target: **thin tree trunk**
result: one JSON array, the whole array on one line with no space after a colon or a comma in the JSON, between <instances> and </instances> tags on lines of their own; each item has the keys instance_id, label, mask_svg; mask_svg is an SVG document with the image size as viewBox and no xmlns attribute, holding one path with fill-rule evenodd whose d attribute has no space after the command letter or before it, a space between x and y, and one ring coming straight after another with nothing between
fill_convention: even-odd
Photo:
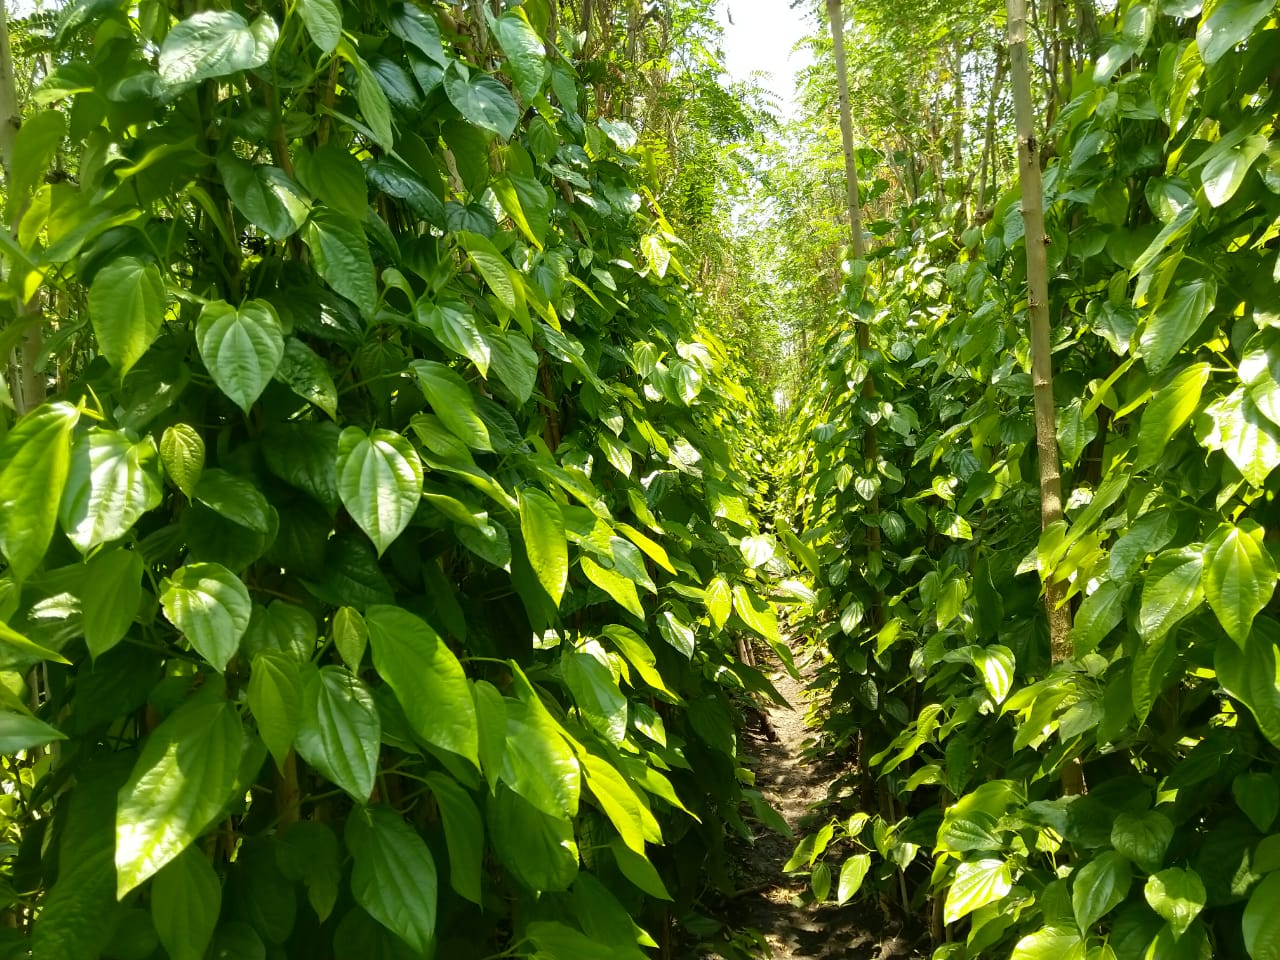
<instances>
[{"instance_id":1,"label":"thin tree trunk","mask_svg":"<svg viewBox=\"0 0 1280 960\"><path fill-rule=\"evenodd\" d=\"M861 215L861 208L853 138L846 55L843 30L843 17L841 0L827 0L827 7L833 41L838 87L840 122L846 170L847 207L851 236L851 253L854 260L864 260L866 254ZM866 325L859 322L860 335Z\"/></svg>"},{"instance_id":2,"label":"thin tree trunk","mask_svg":"<svg viewBox=\"0 0 1280 960\"><path fill-rule=\"evenodd\" d=\"M994 76L991 87L987 110L983 152L981 160L980 183L977 205L981 221L985 223L985 213L987 209L987 193L989 183L996 183L995 159L998 94L1004 79L1007 61L998 47L995 54L996 59ZM989 172L992 176L989 182Z\"/></svg>"},{"instance_id":3,"label":"thin tree trunk","mask_svg":"<svg viewBox=\"0 0 1280 960\"><path fill-rule=\"evenodd\" d=\"M1050 321L1048 307L1048 275L1039 146L1032 103L1026 39L1026 0L1007 0L1010 60L1018 141L1028 283L1028 312L1031 327L1033 392L1040 479L1042 529L1061 521L1063 516L1053 391ZM1053 661L1058 662L1071 658L1071 612L1064 600L1064 585L1050 576L1045 583L1045 599ZM1068 764L1061 775L1065 792L1076 795L1084 790L1083 772L1078 760Z\"/></svg>"},{"instance_id":4,"label":"thin tree trunk","mask_svg":"<svg viewBox=\"0 0 1280 960\"><path fill-rule=\"evenodd\" d=\"M593 36L594 0L582 0L580 23L581 30L584 35L582 49L582 58L585 60L589 58Z\"/></svg>"},{"instance_id":5,"label":"thin tree trunk","mask_svg":"<svg viewBox=\"0 0 1280 960\"><path fill-rule=\"evenodd\" d=\"M964 157L963 152L965 121L965 102L963 78L963 42L957 38L953 71L953 90L954 110L952 136L953 140L952 144L953 174L958 180L963 180ZM965 198L962 194L958 199L963 204Z\"/></svg>"},{"instance_id":6,"label":"thin tree trunk","mask_svg":"<svg viewBox=\"0 0 1280 960\"><path fill-rule=\"evenodd\" d=\"M850 228L850 247L852 260L864 270L866 255L853 136L841 0L826 0L833 42L838 87L840 122L846 171L848 215ZM880 573L881 535L878 526L867 526L869 573L876 577ZM865 462L874 470L878 464L878 437L875 425L868 425L864 434L863 450ZM865 357L870 347L869 326L862 320L855 317L859 354ZM884 625L884 599L881 591L876 588L872 612L872 624L877 628ZM863 385L863 396L870 399L876 395L875 379L868 374ZM868 511L878 522L880 513L878 496L873 496Z\"/></svg>"}]
</instances>

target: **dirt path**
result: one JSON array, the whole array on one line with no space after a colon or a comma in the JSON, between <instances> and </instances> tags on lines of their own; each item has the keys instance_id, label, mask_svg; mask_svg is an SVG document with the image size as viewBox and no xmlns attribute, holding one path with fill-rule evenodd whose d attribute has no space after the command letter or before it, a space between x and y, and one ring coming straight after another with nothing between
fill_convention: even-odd
<instances>
[{"instance_id":1,"label":"dirt path","mask_svg":"<svg viewBox=\"0 0 1280 960\"><path fill-rule=\"evenodd\" d=\"M761 828L753 846L744 845L741 889L749 891L725 905L725 918L736 928L753 928L762 934L771 952L760 954L773 960L912 960L921 957L873 905L856 903L845 907L804 905L800 898L807 888L807 877L790 877L781 872L793 849L795 841ZM827 758L811 759L803 752L811 734L803 721L808 702L804 686L778 667L770 679L792 708L772 707L766 714L775 740L763 735L749 737L747 747L753 755L758 788L800 837L811 826L804 821L812 806L825 798L828 783L838 775L841 765ZM718 960L719 954L704 954L704 960Z\"/></svg>"}]
</instances>

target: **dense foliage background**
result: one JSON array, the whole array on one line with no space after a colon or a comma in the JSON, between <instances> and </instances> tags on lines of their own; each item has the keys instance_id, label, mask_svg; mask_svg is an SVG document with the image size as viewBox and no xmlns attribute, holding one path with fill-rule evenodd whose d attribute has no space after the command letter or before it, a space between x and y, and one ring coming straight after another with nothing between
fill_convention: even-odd
<instances>
[{"instance_id":1,"label":"dense foliage background","mask_svg":"<svg viewBox=\"0 0 1280 960\"><path fill-rule=\"evenodd\" d=\"M1280 151L1275 147L1280 26L1273 0L1053 0L1033 6L1029 37L1046 229L1026 237L1004 6L992 0L795 4L813 30L796 112L784 116L761 85L726 79L713 0L207 4L80 0L10 21L0 43L0 156L6 169L0 388L1 952L40 958L672 957L714 942L723 956L745 956L712 907L737 884L727 837L785 828L756 790L737 735L762 699L776 698L753 644L792 668L778 606L814 687L815 750L845 763L790 861L818 901L866 898L928 932L936 960L1280 957L1280 690L1275 468L1280 464ZM1027 243L1047 251L1056 437L1066 516L1042 523L1029 322ZM851 257L830 10L843 26L867 255ZM1045 596L1071 623L1053 644Z\"/></svg>"},{"instance_id":2,"label":"dense foliage background","mask_svg":"<svg viewBox=\"0 0 1280 960\"><path fill-rule=\"evenodd\" d=\"M771 691L761 672L738 661L736 631L780 643L758 573L773 549L759 534L743 442L758 408L690 294L682 249L643 175L628 107L585 82L578 65L600 73L608 44L543 1L490 10L322 0L218 8L83 1L22 23L17 62L31 81L8 161L4 349L16 348L0 463L0 640L4 685L6 951L12 956L97 957L637 956L662 943L706 888L725 884L724 837L758 801L736 759L734 698Z\"/></svg>"}]
</instances>

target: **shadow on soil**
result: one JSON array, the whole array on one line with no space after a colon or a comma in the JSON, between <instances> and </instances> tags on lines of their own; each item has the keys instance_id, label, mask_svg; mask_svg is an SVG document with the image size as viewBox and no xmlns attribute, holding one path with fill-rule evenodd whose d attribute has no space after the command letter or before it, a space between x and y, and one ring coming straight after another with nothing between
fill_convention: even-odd
<instances>
[{"instance_id":1,"label":"shadow on soil","mask_svg":"<svg viewBox=\"0 0 1280 960\"><path fill-rule=\"evenodd\" d=\"M781 870L793 851L794 841L759 827L754 845L739 841L739 895L708 907L733 930L758 931L768 948L748 949L746 936L740 938L744 950L732 954L734 960L743 956L788 960L921 960L928 955L927 935L922 939L918 930L904 929L898 917L887 917L872 903L816 907L800 900L807 888L807 877L788 877ZM803 753L809 733L804 723L805 699L803 686L779 670L771 679L793 709L774 707L767 712L767 727L749 733L743 746L750 752L757 778L756 786L800 837L809 809L825 797L828 784L842 772L839 764L828 759L812 760ZM688 952L688 960L729 960L729 952Z\"/></svg>"}]
</instances>

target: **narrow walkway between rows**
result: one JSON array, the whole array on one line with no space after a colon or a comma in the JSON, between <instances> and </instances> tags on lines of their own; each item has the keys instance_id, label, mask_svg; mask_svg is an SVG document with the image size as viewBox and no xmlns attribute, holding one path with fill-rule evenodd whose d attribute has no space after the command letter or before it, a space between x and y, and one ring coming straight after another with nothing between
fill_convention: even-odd
<instances>
[{"instance_id":1,"label":"narrow walkway between rows","mask_svg":"<svg viewBox=\"0 0 1280 960\"><path fill-rule=\"evenodd\" d=\"M910 960L922 956L901 933L897 919L890 921L869 902L817 908L804 900L809 877L782 873L795 841L763 828L753 847L744 847L741 894L725 909L733 926L760 930L769 946L771 960ZM771 706L765 713L766 725L746 738L758 787L799 838L815 826L805 821L813 806L825 797L829 783L840 773L840 762L825 754L815 759L805 752L811 733L803 720L810 701L805 688L775 662L771 681L790 707ZM704 960L718 960L718 955L710 954Z\"/></svg>"}]
</instances>

